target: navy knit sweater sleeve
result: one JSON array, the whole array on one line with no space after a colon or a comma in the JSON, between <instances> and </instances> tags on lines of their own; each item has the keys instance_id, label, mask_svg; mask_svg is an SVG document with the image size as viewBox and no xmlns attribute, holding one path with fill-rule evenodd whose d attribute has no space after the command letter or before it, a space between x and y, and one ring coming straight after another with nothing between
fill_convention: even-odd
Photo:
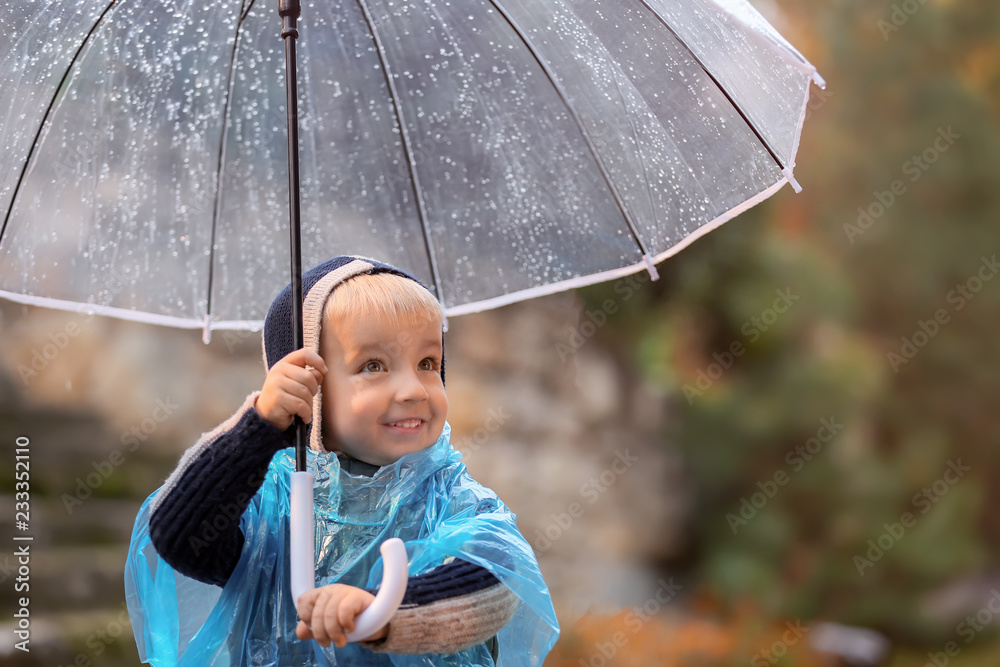
<instances>
[{"instance_id":1,"label":"navy knit sweater sleeve","mask_svg":"<svg viewBox=\"0 0 1000 667\"><path fill-rule=\"evenodd\" d=\"M150 518L150 538L158 552L176 571L199 581L224 586L239 560L245 537L239 526L240 518L263 483L267 467L276 452L293 444L289 432L283 432L261 418L251 406L231 428L222 430L214 439L210 437L192 452L188 461L183 461L161 491Z\"/></svg>"},{"instance_id":2,"label":"navy knit sweater sleeve","mask_svg":"<svg viewBox=\"0 0 1000 667\"><path fill-rule=\"evenodd\" d=\"M224 587L240 559L245 537L239 526L240 518L263 483L266 470L275 453L293 444L293 430L281 431L262 419L253 407L252 395L239 413L190 448L156 497L150 518L150 538L159 555L178 572L200 581ZM517 597L490 572L481 566L455 559L421 575L411 577L403 603L390 623L388 638L364 644L377 652L408 653L450 653L486 640L508 622L517 607Z\"/></svg>"}]
</instances>

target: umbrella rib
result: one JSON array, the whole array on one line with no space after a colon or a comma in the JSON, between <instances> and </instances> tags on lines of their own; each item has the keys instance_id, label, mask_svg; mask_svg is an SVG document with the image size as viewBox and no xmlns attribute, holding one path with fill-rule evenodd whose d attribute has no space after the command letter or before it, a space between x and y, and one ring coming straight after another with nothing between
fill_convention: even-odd
<instances>
[{"instance_id":1,"label":"umbrella rib","mask_svg":"<svg viewBox=\"0 0 1000 667\"><path fill-rule=\"evenodd\" d=\"M51 98L34 137L13 192L3 223L0 227L0 241L1 243L19 193L28 169L33 159L40 142L43 131L54 108L60 92L69 78L74 66L93 35L108 13L118 0L111 0L91 27L74 54Z\"/></svg>"},{"instance_id":2,"label":"umbrella rib","mask_svg":"<svg viewBox=\"0 0 1000 667\"><path fill-rule=\"evenodd\" d=\"M791 183L795 186L794 180L785 165L762 134L741 107L693 50L680 36L667 21L654 10L646 0L640 0L641 4L663 25L696 62L738 113Z\"/></svg>"},{"instance_id":3,"label":"umbrella rib","mask_svg":"<svg viewBox=\"0 0 1000 667\"><path fill-rule=\"evenodd\" d=\"M565 91L553 72L548 63L518 23L498 0L489 1L504 18L519 37L541 68L566 108L581 134L606 183L612 194L635 241L638 245L650 274L656 279L656 272L648 249L642 238L626 205L612 179L603 161L597 151L580 117L571 103Z\"/></svg>"},{"instance_id":4,"label":"umbrella rib","mask_svg":"<svg viewBox=\"0 0 1000 667\"><path fill-rule=\"evenodd\" d=\"M418 211L418 218L422 229L425 247L438 300L444 305L444 293L427 223L426 205L421 190L413 156L404 120L399 96L394 84L384 47L367 4L366 0L356 0L375 43L376 49L400 130L400 135Z\"/></svg>"},{"instance_id":5,"label":"umbrella rib","mask_svg":"<svg viewBox=\"0 0 1000 667\"><path fill-rule=\"evenodd\" d=\"M627 105L624 94L619 84L617 75L613 72L613 78L616 90L621 100L623 109L626 111L625 115L628 120L633 140L635 143L636 151L643 173L643 180L649 201L652 218L655 224L657 221L657 214L656 205L651 186L645 159L644 160L642 149L632 116L627 109Z\"/></svg>"},{"instance_id":6,"label":"umbrella rib","mask_svg":"<svg viewBox=\"0 0 1000 667\"><path fill-rule=\"evenodd\" d=\"M219 144L215 201L213 211L210 242L209 248L207 297L206 312L206 328L211 321L214 274L214 266L216 255L216 234L218 220L221 214L223 180L228 130L233 89L235 85L235 64L241 39L243 23L256 0L250 0L241 9L236 28L228 74L228 81L222 115L223 122Z\"/></svg>"}]
</instances>

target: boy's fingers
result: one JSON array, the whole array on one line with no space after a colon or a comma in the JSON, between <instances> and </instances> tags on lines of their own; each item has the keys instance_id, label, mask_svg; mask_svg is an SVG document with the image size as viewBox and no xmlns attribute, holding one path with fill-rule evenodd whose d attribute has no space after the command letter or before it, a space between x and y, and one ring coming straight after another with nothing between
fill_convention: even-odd
<instances>
[{"instance_id":1,"label":"boy's fingers","mask_svg":"<svg viewBox=\"0 0 1000 667\"><path fill-rule=\"evenodd\" d=\"M319 388L321 380L317 380L313 370L308 370L293 366L287 367L287 372L284 376L285 381L297 384L308 392L308 396L303 395L304 398L310 398L315 395ZM302 395L300 391L297 395Z\"/></svg>"},{"instance_id":2,"label":"boy's fingers","mask_svg":"<svg viewBox=\"0 0 1000 667\"><path fill-rule=\"evenodd\" d=\"M311 590L299 597L298 605L300 620L296 628L296 635L303 640L314 638L321 646L328 647L331 643L342 649L348 642L346 633L354 630L356 626L356 617L369 606L374 597L362 590L336 585Z\"/></svg>"},{"instance_id":3,"label":"boy's fingers","mask_svg":"<svg viewBox=\"0 0 1000 667\"><path fill-rule=\"evenodd\" d=\"M324 359L317 353L309 349L305 357L306 364L321 372L321 374L325 374L328 370Z\"/></svg>"},{"instance_id":4,"label":"boy's fingers","mask_svg":"<svg viewBox=\"0 0 1000 667\"><path fill-rule=\"evenodd\" d=\"M328 643L333 641L339 648L346 644L346 640L338 616L338 609L342 600L341 596L330 596L328 603L324 606L321 625L324 627L325 633Z\"/></svg>"},{"instance_id":5,"label":"boy's fingers","mask_svg":"<svg viewBox=\"0 0 1000 667\"><path fill-rule=\"evenodd\" d=\"M286 366L284 374L285 377L299 383L307 388L311 394L315 394L317 389L319 389L319 384L323 378L317 379L316 374L320 372L314 368L300 368L297 366Z\"/></svg>"},{"instance_id":6,"label":"boy's fingers","mask_svg":"<svg viewBox=\"0 0 1000 667\"><path fill-rule=\"evenodd\" d=\"M297 607L299 618L303 620L307 625L310 621L313 613L316 600L319 594L319 588L314 588L307 591L300 596L298 600Z\"/></svg>"},{"instance_id":7,"label":"boy's fingers","mask_svg":"<svg viewBox=\"0 0 1000 667\"><path fill-rule=\"evenodd\" d=\"M324 375L327 370L326 364L320 355L312 350L301 348L286 355L283 360L296 366L303 367L308 365L320 370Z\"/></svg>"},{"instance_id":8,"label":"boy's fingers","mask_svg":"<svg viewBox=\"0 0 1000 667\"><path fill-rule=\"evenodd\" d=\"M338 623L338 628L336 634L333 635L332 638L333 643L339 648L343 648L348 642L346 635L346 631L344 627Z\"/></svg>"},{"instance_id":9,"label":"boy's fingers","mask_svg":"<svg viewBox=\"0 0 1000 667\"><path fill-rule=\"evenodd\" d=\"M367 606L365 600L359 596L351 596L343 601L338 610L338 619L342 628L349 632L355 630L355 619Z\"/></svg>"},{"instance_id":10,"label":"boy's fingers","mask_svg":"<svg viewBox=\"0 0 1000 667\"><path fill-rule=\"evenodd\" d=\"M305 424L311 424L312 410L311 404L300 400L298 408L295 413L301 418Z\"/></svg>"},{"instance_id":11,"label":"boy's fingers","mask_svg":"<svg viewBox=\"0 0 1000 667\"><path fill-rule=\"evenodd\" d=\"M287 413L289 418L296 416L301 417L306 424L311 423L312 409L311 401L308 402L303 399L292 396L285 396L279 406Z\"/></svg>"},{"instance_id":12,"label":"boy's fingers","mask_svg":"<svg viewBox=\"0 0 1000 667\"><path fill-rule=\"evenodd\" d=\"M281 406L291 415L299 415L306 423L310 423L311 418L313 394L309 394L308 389L301 384L288 377L284 377L279 380L278 385L284 396L281 402Z\"/></svg>"},{"instance_id":13,"label":"boy's fingers","mask_svg":"<svg viewBox=\"0 0 1000 667\"><path fill-rule=\"evenodd\" d=\"M312 622L310 624L313 636L317 642L324 646L328 645L330 642L331 629L328 618L328 610L330 606L330 595L327 592L319 597L313 610Z\"/></svg>"}]
</instances>

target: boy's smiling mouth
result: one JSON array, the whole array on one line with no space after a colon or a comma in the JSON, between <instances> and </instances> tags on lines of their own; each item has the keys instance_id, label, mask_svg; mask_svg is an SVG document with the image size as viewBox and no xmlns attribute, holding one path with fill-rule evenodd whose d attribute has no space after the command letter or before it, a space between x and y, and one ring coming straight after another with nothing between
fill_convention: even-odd
<instances>
[{"instance_id":1,"label":"boy's smiling mouth","mask_svg":"<svg viewBox=\"0 0 1000 667\"><path fill-rule=\"evenodd\" d=\"M385 425L391 429L405 433L412 433L418 431L426 421L419 418L413 418L411 419L406 419L388 423Z\"/></svg>"}]
</instances>

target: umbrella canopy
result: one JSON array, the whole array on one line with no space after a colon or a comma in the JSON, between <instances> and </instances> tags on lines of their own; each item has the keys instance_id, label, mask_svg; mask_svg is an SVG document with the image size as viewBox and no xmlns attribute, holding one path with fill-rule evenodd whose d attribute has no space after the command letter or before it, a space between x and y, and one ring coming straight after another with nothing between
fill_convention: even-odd
<instances>
[{"instance_id":1,"label":"umbrella canopy","mask_svg":"<svg viewBox=\"0 0 1000 667\"><path fill-rule=\"evenodd\" d=\"M347 253L374 257L405 269L433 287L450 316L641 271L790 182L811 80L821 83L813 67L743 0L330 0L304 8L299 45L303 265ZM197 3L180 0L13 0L0 6L0 23L10 37L0 51L0 297L178 326L258 329L271 299L288 280L288 195L283 46L273 5L252 0Z\"/></svg>"}]
</instances>

